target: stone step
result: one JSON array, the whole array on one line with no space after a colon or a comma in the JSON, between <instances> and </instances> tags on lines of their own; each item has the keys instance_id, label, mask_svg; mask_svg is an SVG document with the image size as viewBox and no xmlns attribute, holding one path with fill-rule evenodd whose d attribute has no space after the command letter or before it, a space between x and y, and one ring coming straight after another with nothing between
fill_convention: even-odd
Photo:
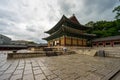
<instances>
[{"instance_id":1,"label":"stone step","mask_svg":"<svg viewBox=\"0 0 120 80\"><path fill-rule=\"evenodd\" d=\"M83 49L75 50L76 49L72 50L79 54L82 54L91 56L95 56L95 55L97 51L98 50L90 49Z\"/></svg>"}]
</instances>

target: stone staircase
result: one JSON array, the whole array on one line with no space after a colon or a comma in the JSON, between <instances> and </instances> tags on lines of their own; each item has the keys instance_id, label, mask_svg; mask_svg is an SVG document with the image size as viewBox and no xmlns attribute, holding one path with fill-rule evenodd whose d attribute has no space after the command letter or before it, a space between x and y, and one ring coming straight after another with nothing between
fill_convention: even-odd
<instances>
[{"instance_id":1,"label":"stone staircase","mask_svg":"<svg viewBox=\"0 0 120 80\"><path fill-rule=\"evenodd\" d=\"M95 56L97 52L98 53L101 49L102 50L105 52L105 57L116 57L120 58L120 47L96 47L92 48L78 48L74 49L76 48L72 49L71 50L79 54L87 55L91 56ZM98 54L97 56L99 56Z\"/></svg>"},{"instance_id":2,"label":"stone staircase","mask_svg":"<svg viewBox=\"0 0 120 80\"><path fill-rule=\"evenodd\" d=\"M85 55L94 56L96 54L97 50L92 49L88 49L84 48L85 49L73 49L73 51L79 54L81 54Z\"/></svg>"}]
</instances>

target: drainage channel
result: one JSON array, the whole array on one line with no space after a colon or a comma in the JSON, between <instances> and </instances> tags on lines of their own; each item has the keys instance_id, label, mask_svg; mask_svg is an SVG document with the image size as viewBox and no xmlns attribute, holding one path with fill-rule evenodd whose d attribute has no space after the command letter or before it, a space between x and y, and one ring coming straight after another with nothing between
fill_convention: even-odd
<instances>
[{"instance_id":1,"label":"drainage channel","mask_svg":"<svg viewBox=\"0 0 120 80\"><path fill-rule=\"evenodd\" d=\"M120 80L120 69L117 73L112 76L109 80Z\"/></svg>"}]
</instances>

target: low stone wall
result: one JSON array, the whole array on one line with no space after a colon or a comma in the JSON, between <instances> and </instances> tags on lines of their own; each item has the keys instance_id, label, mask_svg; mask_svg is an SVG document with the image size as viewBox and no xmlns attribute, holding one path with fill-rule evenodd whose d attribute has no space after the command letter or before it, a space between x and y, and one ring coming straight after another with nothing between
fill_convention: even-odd
<instances>
[{"instance_id":1,"label":"low stone wall","mask_svg":"<svg viewBox=\"0 0 120 80\"><path fill-rule=\"evenodd\" d=\"M100 50L104 50L105 54L105 57L120 57L120 47L97 47L93 49Z\"/></svg>"},{"instance_id":2,"label":"low stone wall","mask_svg":"<svg viewBox=\"0 0 120 80\"><path fill-rule=\"evenodd\" d=\"M26 58L37 57L48 56L52 56L65 55L75 54L75 52L73 51L69 51L65 52L61 51L40 51L42 52L37 52L23 53L8 53L7 55L7 59L21 58Z\"/></svg>"},{"instance_id":3,"label":"low stone wall","mask_svg":"<svg viewBox=\"0 0 120 80\"><path fill-rule=\"evenodd\" d=\"M105 51L105 56L110 57L119 57L120 59L120 51L116 51L112 50L114 51Z\"/></svg>"},{"instance_id":4,"label":"low stone wall","mask_svg":"<svg viewBox=\"0 0 120 80\"><path fill-rule=\"evenodd\" d=\"M7 59L18 58L23 58L36 57L46 56L45 52L41 52L43 53L8 53L7 58Z\"/></svg>"}]
</instances>

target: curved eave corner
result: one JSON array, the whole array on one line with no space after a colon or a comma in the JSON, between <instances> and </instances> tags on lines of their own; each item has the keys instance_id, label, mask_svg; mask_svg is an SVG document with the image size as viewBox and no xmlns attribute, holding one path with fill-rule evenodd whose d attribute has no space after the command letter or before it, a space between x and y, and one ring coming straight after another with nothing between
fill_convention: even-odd
<instances>
[{"instance_id":1,"label":"curved eave corner","mask_svg":"<svg viewBox=\"0 0 120 80\"><path fill-rule=\"evenodd\" d=\"M64 14L62 17L56 25L49 30L44 32L50 34L55 31L56 31L56 27L57 29L58 27L61 23L60 22L65 19L66 21L67 18Z\"/></svg>"},{"instance_id":2,"label":"curved eave corner","mask_svg":"<svg viewBox=\"0 0 120 80\"><path fill-rule=\"evenodd\" d=\"M45 31L43 32L49 34L49 31Z\"/></svg>"},{"instance_id":3,"label":"curved eave corner","mask_svg":"<svg viewBox=\"0 0 120 80\"><path fill-rule=\"evenodd\" d=\"M47 37L46 38L42 38L42 39L47 41L48 40Z\"/></svg>"}]
</instances>

